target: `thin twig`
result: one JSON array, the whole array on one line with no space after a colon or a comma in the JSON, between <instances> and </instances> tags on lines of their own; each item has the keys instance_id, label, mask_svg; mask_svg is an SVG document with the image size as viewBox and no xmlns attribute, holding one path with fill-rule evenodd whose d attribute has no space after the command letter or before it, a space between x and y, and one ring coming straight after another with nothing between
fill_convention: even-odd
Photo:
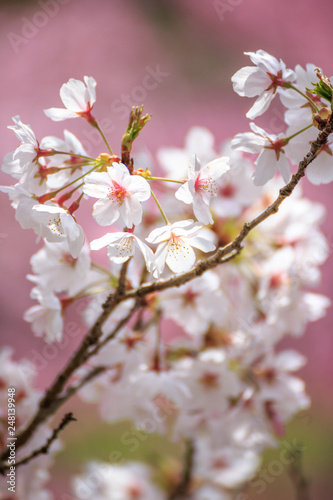
<instances>
[{"instance_id":1,"label":"thin twig","mask_svg":"<svg viewBox=\"0 0 333 500\"><path fill-rule=\"evenodd\" d=\"M194 445L192 440L188 439L186 442L186 447L184 459L184 464L182 476L180 482L175 489L171 494L167 500L182 500L187 498L190 493L189 489L190 489L192 473L193 465L194 449Z\"/></svg>"},{"instance_id":2,"label":"thin twig","mask_svg":"<svg viewBox=\"0 0 333 500\"><path fill-rule=\"evenodd\" d=\"M300 163L297 171L292 177L289 183L279 190L279 194L275 201L258 216L250 222L245 223L240 232L234 240L225 246L220 248L209 258L199 261L193 269L187 272L173 276L168 279L162 279L155 282L141 285L137 288L126 292L126 277L127 265L123 266L116 292L109 295L102 307L102 311L95 323L87 333L81 344L40 401L39 407L33 419L21 433L17 436L16 447L21 447L29 440L41 423L57 410L61 403L59 397L70 377L87 359L87 353L97 345L102 334L102 326L116 307L122 302L131 298L141 298L153 292L160 291L173 287L178 287L201 275L206 271L231 260L241 252L243 241L251 230L272 215L277 212L282 202L289 197L305 173L306 168L316 157L332 132L333 128L333 113L323 130L319 132L317 139L311 145L310 151ZM0 460L7 460L10 450L3 450Z\"/></svg>"},{"instance_id":3,"label":"thin twig","mask_svg":"<svg viewBox=\"0 0 333 500\"><path fill-rule=\"evenodd\" d=\"M310 500L309 487L309 482L304 475L302 468L302 450L296 448L290 452L290 458L293 459L292 463L290 464L289 471L290 476L293 483L295 487L296 496L296 500Z\"/></svg>"},{"instance_id":4,"label":"thin twig","mask_svg":"<svg viewBox=\"0 0 333 500\"><path fill-rule=\"evenodd\" d=\"M15 463L15 467L20 466L29 462L33 459L42 454L47 454L52 444L58 437L61 431L63 431L68 424L73 421L76 421L77 419L73 417L73 413L66 413L58 427L54 429L50 437L49 437L44 445L37 449L27 456L21 459ZM10 468L10 464L1 465L0 472L3 474L5 470Z\"/></svg>"}]
</instances>

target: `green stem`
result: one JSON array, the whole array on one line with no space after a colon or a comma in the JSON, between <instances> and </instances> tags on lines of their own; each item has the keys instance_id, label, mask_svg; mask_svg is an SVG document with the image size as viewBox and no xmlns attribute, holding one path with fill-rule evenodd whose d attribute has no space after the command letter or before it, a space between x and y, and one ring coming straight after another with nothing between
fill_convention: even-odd
<instances>
[{"instance_id":1,"label":"green stem","mask_svg":"<svg viewBox=\"0 0 333 500\"><path fill-rule=\"evenodd\" d=\"M167 178L157 177L147 177L147 180L152 180L163 181L176 183L183 184L187 181L185 180L176 180Z\"/></svg>"},{"instance_id":2,"label":"green stem","mask_svg":"<svg viewBox=\"0 0 333 500\"><path fill-rule=\"evenodd\" d=\"M316 105L312 100L312 99L305 94L296 87L294 85L290 84L285 88L290 88L294 90L304 97L311 105L316 112L319 113L319 109Z\"/></svg>"},{"instance_id":3,"label":"green stem","mask_svg":"<svg viewBox=\"0 0 333 500\"><path fill-rule=\"evenodd\" d=\"M69 152L58 151L54 150L49 156L51 156L59 154L64 155L68 155L72 157L76 157L85 159L91 161L97 161L94 158Z\"/></svg>"},{"instance_id":4,"label":"green stem","mask_svg":"<svg viewBox=\"0 0 333 500\"><path fill-rule=\"evenodd\" d=\"M100 134L109 151L110 154L113 155L113 152L102 130L100 126L97 121L92 125L98 130L98 131Z\"/></svg>"},{"instance_id":5,"label":"green stem","mask_svg":"<svg viewBox=\"0 0 333 500\"><path fill-rule=\"evenodd\" d=\"M98 164L91 169L87 172L82 175L69 183L66 185L60 188L56 191L54 191L54 193L55 195L62 190L63 190L69 187L75 183L79 180L83 178L87 175L94 171L94 170L102 165Z\"/></svg>"},{"instance_id":6,"label":"green stem","mask_svg":"<svg viewBox=\"0 0 333 500\"><path fill-rule=\"evenodd\" d=\"M78 164L65 167L60 167L59 166L60 170L71 169L79 168L93 164L90 162L91 163L84 162L86 163L82 163Z\"/></svg>"},{"instance_id":7,"label":"green stem","mask_svg":"<svg viewBox=\"0 0 333 500\"><path fill-rule=\"evenodd\" d=\"M168 219L159 202L156 196L152 190L151 189L151 194L162 215L164 220L166 224L166 225L170 225L170 223Z\"/></svg>"},{"instance_id":8,"label":"green stem","mask_svg":"<svg viewBox=\"0 0 333 500\"><path fill-rule=\"evenodd\" d=\"M307 130L313 126L313 124L311 124L306 127L305 127L299 131L288 137L284 139L286 145L287 144L288 144L290 140L303 132Z\"/></svg>"},{"instance_id":9,"label":"green stem","mask_svg":"<svg viewBox=\"0 0 333 500\"><path fill-rule=\"evenodd\" d=\"M107 285L109 281L105 278L103 279L101 279L94 282L81 289L73 298L75 300L97 293L101 290L99 289L98 288L98 292L95 291L91 291L90 293L85 293L89 290L99 285L103 284Z\"/></svg>"}]
</instances>

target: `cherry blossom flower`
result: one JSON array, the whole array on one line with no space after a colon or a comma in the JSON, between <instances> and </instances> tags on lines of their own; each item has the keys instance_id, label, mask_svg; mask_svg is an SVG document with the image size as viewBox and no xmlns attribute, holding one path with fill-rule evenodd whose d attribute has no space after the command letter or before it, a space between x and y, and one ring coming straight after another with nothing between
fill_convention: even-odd
<instances>
[{"instance_id":1,"label":"cherry blossom flower","mask_svg":"<svg viewBox=\"0 0 333 500\"><path fill-rule=\"evenodd\" d=\"M226 141L223 145L221 152L222 156L228 156L229 160L230 170L224 175L219 178L217 182L218 188L217 195L213 200L212 208L215 214L221 218L236 217L240 215L244 209L252 205L261 196L261 189L253 184L251 177L253 169L252 164L249 160L245 158L242 152L237 150L232 150L231 145L231 141Z\"/></svg>"},{"instance_id":2,"label":"cherry blossom flower","mask_svg":"<svg viewBox=\"0 0 333 500\"><path fill-rule=\"evenodd\" d=\"M29 308L24 314L24 320L32 324L31 327L37 337L44 336L47 343L51 343L55 341L61 342L63 331L63 325L62 306L60 301L53 293L36 286L31 292L31 297L37 300L40 304Z\"/></svg>"},{"instance_id":3,"label":"cherry blossom flower","mask_svg":"<svg viewBox=\"0 0 333 500\"><path fill-rule=\"evenodd\" d=\"M291 69L287 69L284 62L278 60L263 50L259 50L256 52L246 52L245 54L250 56L251 61L256 65L253 67L243 67L233 75L232 80L234 91L241 96L251 97L258 96L256 101L246 115L251 121L265 112L268 108L277 91L285 91L286 83L295 81L296 75Z\"/></svg>"},{"instance_id":4,"label":"cherry blossom flower","mask_svg":"<svg viewBox=\"0 0 333 500\"><path fill-rule=\"evenodd\" d=\"M70 252L67 240L60 242L53 242L45 241L45 246L32 256L30 261L33 271L39 276L28 276L32 281L54 292L68 292L69 295L74 295L82 286L90 269L91 264L89 254L89 248L85 244L77 258L73 258Z\"/></svg>"},{"instance_id":5,"label":"cherry blossom flower","mask_svg":"<svg viewBox=\"0 0 333 500\"><path fill-rule=\"evenodd\" d=\"M204 224L213 224L213 219L209 210L209 206L212 199L217 193L217 180L230 169L228 162L230 158L224 157L214 160L203 167L196 155L193 155L190 160L188 174L189 180L180 187L175 194L176 198L187 204L193 203L193 210L197 219Z\"/></svg>"},{"instance_id":6,"label":"cherry blossom flower","mask_svg":"<svg viewBox=\"0 0 333 500\"><path fill-rule=\"evenodd\" d=\"M180 221L152 231L146 240L150 243L155 244L159 244L155 254L155 267L154 276L158 278L163 271L166 263L172 272L179 273L187 271L193 267L196 259L195 254L192 247L197 248L204 252L209 252L214 250L215 246L206 236L200 235L201 225L190 220Z\"/></svg>"},{"instance_id":7,"label":"cherry blossom flower","mask_svg":"<svg viewBox=\"0 0 333 500\"><path fill-rule=\"evenodd\" d=\"M62 121L71 118L84 117L89 121L94 120L91 115L91 110L96 100L96 90L95 92L96 82L94 78L85 76L84 78L84 82L72 78L65 84L63 84L60 90L60 97L66 109L62 108L51 108L44 111L45 115L55 121Z\"/></svg>"},{"instance_id":8,"label":"cherry blossom flower","mask_svg":"<svg viewBox=\"0 0 333 500\"><path fill-rule=\"evenodd\" d=\"M285 114L285 122L290 126L292 125L295 130L304 128L307 125L312 123L314 109L310 102L304 96L292 89L286 89L280 96L281 101L286 108L288 108ZM296 81L294 86L310 98L320 110L324 105L319 97L307 90L312 88L314 83L318 82L318 78L316 72L317 67L312 64L307 64L305 70L299 65L295 66Z\"/></svg>"},{"instance_id":9,"label":"cherry blossom flower","mask_svg":"<svg viewBox=\"0 0 333 500\"><path fill-rule=\"evenodd\" d=\"M75 477L73 481L73 489L75 496L79 500L166 500L166 496L156 486L152 484L151 479L152 474L149 468L144 463L128 462L124 466L98 462L91 462L86 466L86 470L83 475ZM91 481L91 477L94 477L94 482Z\"/></svg>"},{"instance_id":10,"label":"cherry blossom flower","mask_svg":"<svg viewBox=\"0 0 333 500\"><path fill-rule=\"evenodd\" d=\"M112 224L121 217L125 225L130 228L134 225L138 225L142 219L142 209L141 202L146 201L150 196L150 188L149 184L143 177L135 175L131 175L125 165L121 163L113 163L113 167L107 167L107 172L94 172L85 176L85 183L83 187L83 192L91 197L100 198L94 205L93 212L93 216L99 224L103 226Z\"/></svg>"},{"instance_id":11,"label":"cherry blossom flower","mask_svg":"<svg viewBox=\"0 0 333 500\"><path fill-rule=\"evenodd\" d=\"M174 320L178 325L182 326L187 333L202 340L202 336L211 324L222 324L226 313L227 302L221 288L221 284L217 274L211 271L207 271L204 275L193 280L189 283L184 284L176 290L171 289L161 293L161 302L160 306L164 316Z\"/></svg>"},{"instance_id":12,"label":"cherry blossom flower","mask_svg":"<svg viewBox=\"0 0 333 500\"><path fill-rule=\"evenodd\" d=\"M53 190L61 187L75 180L75 178L80 176L92 166L87 165L82 167L80 166L85 160L74 155L80 155L87 156L87 154L81 143L76 136L67 130L64 130L64 140L53 136L44 137L41 142L41 148L50 149L63 152L73 153L73 156L67 155L57 154L50 157L47 167L51 168L55 167L60 168L60 171L47 176L47 187Z\"/></svg>"},{"instance_id":13,"label":"cherry blossom flower","mask_svg":"<svg viewBox=\"0 0 333 500\"><path fill-rule=\"evenodd\" d=\"M192 127L189 131L185 139L185 148L171 148L173 147L161 148L157 153L157 158L162 167L172 179L181 180L186 178L188 170L188 163L193 154L197 154L202 160L203 164L207 164L213 160L216 156L216 153L214 149L214 136L209 130L203 127Z\"/></svg>"},{"instance_id":14,"label":"cherry blossom flower","mask_svg":"<svg viewBox=\"0 0 333 500\"><path fill-rule=\"evenodd\" d=\"M284 134L275 135L269 134L253 123L249 124L253 132L243 133L237 134L232 141L232 147L248 153L260 154L255 162L256 168L253 178L254 183L257 187L263 185L273 177L278 169L282 176L285 183L289 182L290 176L290 165L283 148L286 144Z\"/></svg>"},{"instance_id":15,"label":"cherry blossom flower","mask_svg":"<svg viewBox=\"0 0 333 500\"><path fill-rule=\"evenodd\" d=\"M39 145L34 133L29 125L25 125L21 121L18 115L12 118L15 124L14 126L8 126L8 128L14 131L21 144L15 151L6 155L2 165L2 171L10 175L14 178L22 182L29 178L31 178L35 171L37 155L39 150Z\"/></svg>"},{"instance_id":16,"label":"cherry blossom flower","mask_svg":"<svg viewBox=\"0 0 333 500\"><path fill-rule=\"evenodd\" d=\"M213 441L207 438L203 438L196 441L196 451L194 459L194 476L212 485L227 488L236 488L246 481L249 481L255 474L260 464L260 458L254 451L238 448L234 446L215 447Z\"/></svg>"},{"instance_id":17,"label":"cherry blossom flower","mask_svg":"<svg viewBox=\"0 0 333 500\"><path fill-rule=\"evenodd\" d=\"M50 242L58 242L67 240L70 254L73 258L77 258L84 244L84 234L81 226L76 222L74 218L66 209L62 208L55 204L37 204L32 207L32 218L38 225L38 229L34 228L39 237L43 237Z\"/></svg>"},{"instance_id":18,"label":"cherry blossom flower","mask_svg":"<svg viewBox=\"0 0 333 500\"><path fill-rule=\"evenodd\" d=\"M309 181L314 185L327 184L333 181L333 141L329 141L323 146L322 146L316 157L308 166L306 170L306 174ZM285 151L294 163L298 163L303 159L309 148L311 143L316 139L318 132L315 127L311 127L311 128L294 137L287 145ZM295 133L294 125L287 130L288 135Z\"/></svg>"},{"instance_id":19,"label":"cherry blossom flower","mask_svg":"<svg viewBox=\"0 0 333 500\"><path fill-rule=\"evenodd\" d=\"M91 242L90 245L91 250L98 250L106 246L109 259L118 264L122 263L128 260L129 258L134 256L135 248L138 248L145 260L148 271L152 272L154 265L154 255L151 249L137 237L137 236L130 232L117 232L115 233L108 233L101 237Z\"/></svg>"}]
</instances>

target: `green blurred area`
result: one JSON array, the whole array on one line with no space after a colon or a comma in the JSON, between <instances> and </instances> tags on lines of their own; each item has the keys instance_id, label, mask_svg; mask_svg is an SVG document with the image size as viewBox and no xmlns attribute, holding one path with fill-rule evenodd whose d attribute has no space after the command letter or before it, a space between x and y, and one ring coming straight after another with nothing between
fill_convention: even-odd
<instances>
[{"instance_id":1,"label":"green blurred area","mask_svg":"<svg viewBox=\"0 0 333 500\"><path fill-rule=\"evenodd\" d=\"M63 479L81 473L86 462L96 460L110 462L120 465L126 461L143 461L151 465L155 472L155 478L162 487L171 478L180 473L184 449L181 443L173 442L166 436L155 434L147 434L137 431L129 421L112 424L100 422L96 409L78 402L74 413L79 422L73 424L64 432L63 441L66 445L61 453L57 454L54 472L56 477ZM279 447L265 451L261 470L245 490L244 488L242 500L296 500L295 487L291 479L289 467L284 461L292 447L298 446L302 447L302 470L310 485L310 500L327 499L326 492L333 490L333 430L331 422L324 413L304 412L297 417L287 426L286 434L282 439ZM311 490L322 496L311 496ZM68 482L68 492L70 487Z\"/></svg>"}]
</instances>

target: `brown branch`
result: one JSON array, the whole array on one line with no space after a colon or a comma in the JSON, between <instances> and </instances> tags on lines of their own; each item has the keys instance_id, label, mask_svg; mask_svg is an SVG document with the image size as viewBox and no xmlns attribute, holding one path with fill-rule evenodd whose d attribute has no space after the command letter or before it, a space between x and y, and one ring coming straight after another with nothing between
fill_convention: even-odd
<instances>
[{"instance_id":1,"label":"brown branch","mask_svg":"<svg viewBox=\"0 0 333 500\"><path fill-rule=\"evenodd\" d=\"M277 212L282 202L289 197L305 173L306 168L316 157L327 140L328 136L333 132L333 112L324 129L319 132L317 139L311 145L310 151L300 163L297 171L292 177L289 183L279 190L279 194L275 201L258 216L251 221L244 224L240 232L234 240L225 246L218 248L212 256L204 260L199 261L193 269L187 272L173 276L167 279L162 279L152 283L142 284L137 288L126 292L125 289L127 265L122 267L117 290L107 298L106 302L102 306L102 311L95 323L88 332L77 350L57 377L40 402L36 415L24 430L17 436L16 447L21 447L28 441L40 424L53 414L62 403L62 399L59 397L73 373L84 363L89 355L89 351L93 353L102 335L102 326L116 307L123 301L133 298L139 299L153 292L160 291L173 287L178 287L201 275L206 271L214 268L221 264L229 261L242 251L242 243L250 231L270 216ZM9 451L5 450L0 457L1 461L8 459Z\"/></svg>"},{"instance_id":2,"label":"brown branch","mask_svg":"<svg viewBox=\"0 0 333 500\"><path fill-rule=\"evenodd\" d=\"M289 471L290 476L293 483L295 487L296 495L296 500L310 500L309 487L309 482L304 475L302 468L302 451L296 447L295 449L290 452L290 458L293 459L292 463L290 464Z\"/></svg>"},{"instance_id":3,"label":"brown branch","mask_svg":"<svg viewBox=\"0 0 333 500\"><path fill-rule=\"evenodd\" d=\"M72 413L68 413L64 415L64 416L58 427L54 429L50 437L49 437L44 445L30 453L29 455L21 459L14 464L16 468L29 462L33 459L42 454L47 454L53 442L57 439L60 432L64 430L70 422L78 420L74 418ZM0 473L4 473L5 470L10 468L10 464L2 464L0 468Z\"/></svg>"},{"instance_id":4,"label":"brown branch","mask_svg":"<svg viewBox=\"0 0 333 500\"><path fill-rule=\"evenodd\" d=\"M189 497L190 491L192 472L193 466L194 446L192 440L188 439L186 442L186 447L184 459L184 464L182 476L180 481L173 492L172 492L168 498L168 500L181 500L185 499Z\"/></svg>"}]
</instances>

